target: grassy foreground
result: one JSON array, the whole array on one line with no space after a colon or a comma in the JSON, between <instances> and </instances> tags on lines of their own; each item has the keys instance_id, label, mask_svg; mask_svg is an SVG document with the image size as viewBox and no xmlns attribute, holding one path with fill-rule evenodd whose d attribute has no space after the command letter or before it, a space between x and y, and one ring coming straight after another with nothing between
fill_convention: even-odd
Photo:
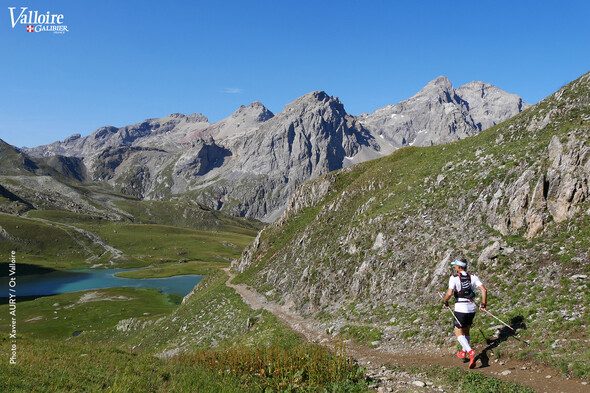
<instances>
[{"instance_id":1,"label":"grassy foreground","mask_svg":"<svg viewBox=\"0 0 590 393\"><path fill-rule=\"evenodd\" d=\"M17 366L0 363L0 392L280 392L369 392L363 371L349 359L341 342L331 352L319 345L306 343L270 313L250 309L233 290L223 285L227 277L223 271L213 270L183 303L152 290L119 288L63 294L19 303L17 310L19 320L18 361ZM432 369L404 370L412 374L425 374L449 391L466 392L497 392L530 393L528 389L496 379L460 370ZM0 351L7 354L11 343L6 334L0 337ZM137 321L124 331L116 329L117 320ZM155 356L174 348L180 349L174 357ZM71 336L75 329L83 330L83 334ZM8 314L4 306L0 310L0 316ZM91 325L92 331L84 327ZM0 331L7 331L3 325Z\"/></svg>"},{"instance_id":2,"label":"grassy foreground","mask_svg":"<svg viewBox=\"0 0 590 393\"><path fill-rule=\"evenodd\" d=\"M363 371L348 358L340 346L334 354L319 345L305 343L271 314L250 309L233 290L225 286L226 274L215 269L182 305L175 306L173 300L155 291L143 291L151 297L140 298L140 290L123 288L58 295L19 303L17 310L19 318L18 362L16 366L1 362L0 367L0 391L5 392L210 392L314 392L318 391L341 392L367 392ZM93 331L73 337L72 332L79 324L92 325ZM117 321L124 318L137 321L127 330L116 329ZM181 348L179 355L170 358L154 356L172 348ZM7 354L11 343L6 334L0 338L0 350ZM89 299L88 293L95 293L92 302L79 303L81 298ZM203 339L193 344L186 339L196 336ZM0 308L1 315L7 315L7 310ZM58 318L52 318L56 309ZM35 315L43 318L31 320Z\"/></svg>"},{"instance_id":3,"label":"grassy foreground","mask_svg":"<svg viewBox=\"0 0 590 393\"><path fill-rule=\"evenodd\" d=\"M341 392L366 392L360 369L349 363L344 357L332 355L317 345L302 345L297 347L277 346L223 350L202 351L197 354L170 359L161 359L141 352L124 350L111 346L96 345L90 346L72 342L68 343L34 339L20 341L18 366L11 366L3 362L0 366L0 391L5 392L212 392L307 392L318 391ZM3 341L0 346L4 352L7 348L8 342Z\"/></svg>"}]
</instances>

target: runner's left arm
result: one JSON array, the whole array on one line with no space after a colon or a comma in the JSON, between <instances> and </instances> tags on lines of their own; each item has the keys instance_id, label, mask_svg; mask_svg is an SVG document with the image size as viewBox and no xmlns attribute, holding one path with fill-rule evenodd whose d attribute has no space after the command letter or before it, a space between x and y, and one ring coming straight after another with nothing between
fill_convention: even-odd
<instances>
[{"instance_id":1,"label":"runner's left arm","mask_svg":"<svg viewBox=\"0 0 590 393\"><path fill-rule=\"evenodd\" d=\"M482 296L482 301L480 306L480 310L483 311L483 310L487 304L487 290L484 285L480 285L479 288L481 292Z\"/></svg>"}]
</instances>

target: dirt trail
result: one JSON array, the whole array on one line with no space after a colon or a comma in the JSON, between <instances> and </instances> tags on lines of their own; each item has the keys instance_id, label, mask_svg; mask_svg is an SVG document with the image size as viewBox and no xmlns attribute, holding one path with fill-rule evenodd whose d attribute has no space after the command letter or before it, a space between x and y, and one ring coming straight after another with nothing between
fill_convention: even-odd
<instances>
[{"instance_id":1,"label":"dirt trail","mask_svg":"<svg viewBox=\"0 0 590 393\"><path fill-rule=\"evenodd\" d=\"M428 385L421 388L413 384L418 379L406 373L397 373L385 371L382 366L387 364L396 365L404 368L414 366L423 366L463 367L467 370L467 365L460 362L455 356L455 347L442 349L422 347L413 352L404 349L396 351L389 351L379 348L374 349L351 342L346 342L346 352L368 370L370 375L379 381L381 391L396 391L402 388L419 391L441 391L437 387ZM508 359L501 362L490 362L487 367L483 367L480 360L473 371L486 375L526 385L538 392L557 393L562 392L567 393L590 392L590 385L583 385L581 380L563 378L557 370ZM272 313L294 330L304 336L308 341L319 343L330 349L334 348L336 337L326 333L324 328L314 321L303 317L290 311L286 308L268 300L263 295L251 290L245 284L232 284L231 280L236 276L229 269L224 269L229 276L226 285L232 288L254 309L264 309ZM473 348L477 351L482 348Z\"/></svg>"}]
</instances>

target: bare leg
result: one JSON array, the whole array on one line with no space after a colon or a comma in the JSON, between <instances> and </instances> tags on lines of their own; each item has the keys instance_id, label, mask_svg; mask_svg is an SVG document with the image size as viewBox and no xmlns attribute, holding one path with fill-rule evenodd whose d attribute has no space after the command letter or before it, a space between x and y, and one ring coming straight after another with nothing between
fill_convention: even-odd
<instances>
[{"instance_id":1,"label":"bare leg","mask_svg":"<svg viewBox=\"0 0 590 393\"><path fill-rule=\"evenodd\" d=\"M471 335L470 334L470 326L466 326L468 327L460 328L455 327L454 330L455 335L457 338L462 335L467 336Z\"/></svg>"}]
</instances>

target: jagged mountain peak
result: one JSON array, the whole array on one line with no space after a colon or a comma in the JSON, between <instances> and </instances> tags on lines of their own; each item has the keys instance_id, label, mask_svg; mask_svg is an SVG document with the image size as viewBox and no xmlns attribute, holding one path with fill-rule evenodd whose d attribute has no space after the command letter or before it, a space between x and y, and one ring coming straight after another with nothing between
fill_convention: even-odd
<instances>
[{"instance_id":1,"label":"jagged mountain peak","mask_svg":"<svg viewBox=\"0 0 590 393\"><path fill-rule=\"evenodd\" d=\"M248 105L248 107L253 108L265 108L265 106L259 101L254 101Z\"/></svg>"},{"instance_id":2,"label":"jagged mountain peak","mask_svg":"<svg viewBox=\"0 0 590 393\"><path fill-rule=\"evenodd\" d=\"M455 93L468 105L469 113L479 130L484 130L500 122L513 116L517 113L526 109L532 105L524 102L520 96L506 92L494 85L480 81L473 81L458 88Z\"/></svg>"},{"instance_id":3,"label":"jagged mountain peak","mask_svg":"<svg viewBox=\"0 0 590 393\"><path fill-rule=\"evenodd\" d=\"M313 104L324 103L332 101L340 103L340 101L338 98L330 96L324 91L313 91L302 96L298 98L291 103L286 106L287 107L293 104L308 103Z\"/></svg>"},{"instance_id":4,"label":"jagged mountain peak","mask_svg":"<svg viewBox=\"0 0 590 393\"><path fill-rule=\"evenodd\" d=\"M209 123L209 121L207 117L200 113L192 113L186 117L187 122L196 123Z\"/></svg>"},{"instance_id":5,"label":"jagged mountain peak","mask_svg":"<svg viewBox=\"0 0 590 393\"><path fill-rule=\"evenodd\" d=\"M439 76L428 83L422 90L430 90L434 88L439 88L447 90L449 90L453 88L451 81L445 76Z\"/></svg>"},{"instance_id":6,"label":"jagged mountain peak","mask_svg":"<svg viewBox=\"0 0 590 393\"><path fill-rule=\"evenodd\" d=\"M298 98L285 106L284 110L279 115L285 116L302 115L307 112L311 113L319 111L323 111L328 108L333 112L341 116L346 116L347 114L342 103L339 98L328 95L325 91L313 91Z\"/></svg>"},{"instance_id":7,"label":"jagged mountain peak","mask_svg":"<svg viewBox=\"0 0 590 393\"><path fill-rule=\"evenodd\" d=\"M451 82L448 78L443 76L440 76L435 79L431 81L423 88L408 100L409 102L417 100L421 100L438 101L441 103L446 102L451 102L456 101L455 92Z\"/></svg>"},{"instance_id":8,"label":"jagged mountain peak","mask_svg":"<svg viewBox=\"0 0 590 393\"><path fill-rule=\"evenodd\" d=\"M477 133L511 117L528 107L519 96L508 93L490 84L474 81L455 90L447 77L439 76L410 98L395 105L389 105L379 109L371 114L364 114L359 117L360 122L375 135L380 135L395 146L400 147L411 145L424 146L451 142Z\"/></svg>"},{"instance_id":9,"label":"jagged mountain peak","mask_svg":"<svg viewBox=\"0 0 590 393\"><path fill-rule=\"evenodd\" d=\"M263 122L273 117L274 115L271 111L266 108L262 103L258 101L253 101L250 105L246 106L242 105L231 115L231 118L237 118L244 117L251 118L257 122Z\"/></svg>"},{"instance_id":10,"label":"jagged mountain peak","mask_svg":"<svg viewBox=\"0 0 590 393\"><path fill-rule=\"evenodd\" d=\"M515 101L506 112L495 107L503 104L502 99L492 100L498 90L485 84L486 95L481 102L469 98L467 93L479 86L477 81L462 88L461 98L447 77L441 76L431 81L412 98L377 110L372 115L350 116L339 99L321 90L309 92L288 103L276 116L258 100L240 107L225 119L212 124L201 114L186 115L175 113L122 127L103 126L88 137L73 136L62 142L25 150L36 157L56 155L81 157L91 179L106 180L115 190L150 199L162 199L190 192L193 197L210 207L229 211L233 214L251 216L270 222L280 213L296 187L306 181L330 171L386 155L397 148L410 145L420 146L449 142L478 132L486 126L504 120L519 111L522 106ZM108 150L108 165L104 166L100 154ZM61 160L54 167L77 167Z\"/></svg>"}]
</instances>

